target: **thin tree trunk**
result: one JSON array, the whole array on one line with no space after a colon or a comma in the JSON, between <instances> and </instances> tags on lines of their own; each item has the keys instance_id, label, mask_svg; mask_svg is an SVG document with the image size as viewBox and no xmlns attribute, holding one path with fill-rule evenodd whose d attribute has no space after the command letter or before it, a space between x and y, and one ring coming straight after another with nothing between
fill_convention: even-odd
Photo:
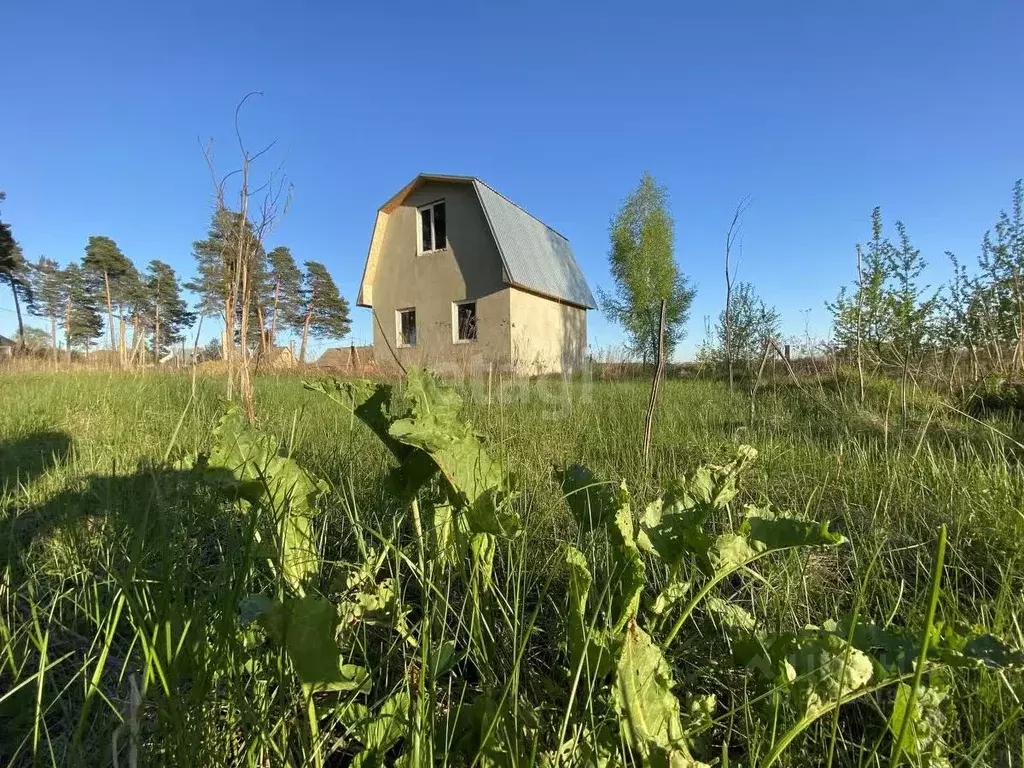
<instances>
[{"instance_id":1,"label":"thin tree trunk","mask_svg":"<svg viewBox=\"0 0 1024 768\"><path fill-rule=\"evenodd\" d=\"M276 322L278 310L280 283L279 279L275 283L275 288L274 301L271 324L270 339L271 348L276 346Z\"/></svg>"},{"instance_id":2,"label":"thin tree trunk","mask_svg":"<svg viewBox=\"0 0 1024 768\"><path fill-rule=\"evenodd\" d=\"M247 251L242 266L242 291L240 331L241 338L240 351L241 349L240 385L243 403L250 421L255 420L254 402L248 351L248 333L250 308L249 263L249 255ZM243 204L243 215L246 209Z\"/></svg>"},{"instance_id":3,"label":"thin tree trunk","mask_svg":"<svg viewBox=\"0 0 1024 768\"><path fill-rule=\"evenodd\" d=\"M108 312L109 340L111 350L115 350L114 331L114 327L111 295L109 281L109 276L107 270L104 270L105 293Z\"/></svg>"},{"instance_id":4,"label":"thin tree trunk","mask_svg":"<svg viewBox=\"0 0 1024 768\"><path fill-rule=\"evenodd\" d=\"M124 315L123 306L119 305L118 311L119 333L119 354L122 367L124 367L127 362L126 326Z\"/></svg>"},{"instance_id":5,"label":"thin tree trunk","mask_svg":"<svg viewBox=\"0 0 1024 768\"><path fill-rule=\"evenodd\" d=\"M51 336L53 352L54 368L57 368L58 351L57 336L57 323L56 316L51 316Z\"/></svg>"},{"instance_id":6,"label":"thin tree trunk","mask_svg":"<svg viewBox=\"0 0 1024 768\"><path fill-rule=\"evenodd\" d=\"M734 376L732 332L731 295L730 260L730 250L728 242L726 249L725 266L726 293L725 308L725 340L728 375L729 391L732 392L734 388Z\"/></svg>"},{"instance_id":7,"label":"thin tree trunk","mask_svg":"<svg viewBox=\"0 0 1024 768\"><path fill-rule=\"evenodd\" d=\"M25 341L23 320L18 296L18 292L13 281L14 279L12 275L11 282L12 295L14 299L15 309L17 317L19 342L19 346L22 353L25 349Z\"/></svg>"},{"instance_id":8,"label":"thin tree trunk","mask_svg":"<svg viewBox=\"0 0 1024 768\"><path fill-rule=\"evenodd\" d=\"M257 318L259 326L259 353L261 357L265 359L268 353L267 344L268 340L265 323L265 316L264 316L262 307L257 301Z\"/></svg>"},{"instance_id":9,"label":"thin tree trunk","mask_svg":"<svg viewBox=\"0 0 1024 768\"><path fill-rule=\"evenodd\" d=\"M160 329L159 306L157 303L155 309L154 338L154 362L159 363L161 350L160 341Z\"/></svg>"},{"instance_id":10,"label":"thin tree trunk","mask_svg":"<svg viewBox=\"0 0 1024 768\"><path fill-rule=\"evenodd\" d=\"M865 399L865 384L863 366L862 348L863 324L863 290L862 251L859 244L856 249L857 257L858 283L857 308L856 360L857 364L859 385L859 404L863 407Z\"/></svg>"},{"instance_id":11,"label":"thin tree trunk","mask_svg":"<svg viewBox=\"0 0 1024 768\"><path fill-rule=\"evenodd\" d=\"M729 389L732 393L734 386L734 358L731 301L732 288L731 261L731 251L740 228L742 216L749 205L749 198L744 198L736 207L729 227L726 234L725 247L725 270L726 294L724 315L725 335L725 350L728 373Z\"/></svg>"},{"instance_id":12,"label":"thin tree trunk","mask_svg":"<svg viewBox=\"0 0 1024 768\"><path fill-rule=\"evenodd\" d=\"M300 349L300 362L305 364L305 358L307 346L308 332L312 314L312 306L308 311L304 322L301 346Z\"/></svg>"},{"instance_id":13,"label":"thin tree trunk","mask_svg":"<svg viewBox=\"0 0 1024 768\"><path fill-rule=\"evenodd\" d=\"M901 381L901 409L903 417L906 418L908 405L907 400L907 387L908 373L910 362L910 353L908 348L903 354Z\"/></svg>"},{"instance_id":14,"label":"thin tree trunk","mask_svg":"<svg viewBox=\"0 0 1024 768\"><path fill-rule=\"evenodd\" d=\"M67 300L65 324L65 336L67 351L67 359L70 366L72 358L71 341L71 326L72 304L72 299L69 292Z\"/></svg>"}]
</instances>

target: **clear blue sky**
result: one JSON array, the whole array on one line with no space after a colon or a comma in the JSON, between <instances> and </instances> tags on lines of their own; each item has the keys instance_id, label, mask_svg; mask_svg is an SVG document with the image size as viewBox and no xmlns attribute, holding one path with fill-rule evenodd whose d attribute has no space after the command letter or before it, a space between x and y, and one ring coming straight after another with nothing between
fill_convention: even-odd
<instances>
[{"instance_id":1,"label":"clear blue sky","mask_svg":"<svg viewBox=\"0 0 1024 768\"><path fill-rule=\"evenodd\" d=\"M269 243L289 245L297 258L325 261L353 306L376 208L419 171L477 175L569 237L592 287L607 286L608 220L645 169L669 188L677 228L676 259L699 286L682 357L701 340L704 316L717 313L723 301L721 260L724 231L737 200L750 195L739 275L782 311L787 334L803 334L807 314L813 334L826 335L829 321L822 302L854 274L854 244L868 236L870 209L881 204L888 219L901 218L942 279L947 248L971 259L1024 168L1024 2L864 2L468 3L55 3L5 3L0 142L0 187L9 193L2 211L29 258L79 259L89 234L109 234L137 264L158 257L189 274L191 242L206 231L213 196L199 141L213 137L222 169L233 162L232 115L237 99L254 89L266 95L243 114L243 132L252 147L276 136L279 146L264 171L281 163L295 187L293 206ZM598 314L591 313L591 346L614 345L622 336ZM369 312L353 307L355 339L370 338ZM0 292L0 333L14 327L10 295Z\"/></svg>"}]
</instances>

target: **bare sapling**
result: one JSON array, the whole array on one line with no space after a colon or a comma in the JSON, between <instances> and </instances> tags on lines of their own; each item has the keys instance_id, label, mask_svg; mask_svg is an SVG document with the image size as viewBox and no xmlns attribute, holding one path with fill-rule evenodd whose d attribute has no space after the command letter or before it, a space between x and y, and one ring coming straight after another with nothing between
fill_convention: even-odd
<instances>
[{"instance_id":1,"label":"bare sapling","mask_svg":"<svg viewBox=\"0 0 1024 768\"><path fill-rule=\"evenodd\" d=\"M235 132L240 155L240 166L221 177L216 173L211 142L206 145L204 153L214 184L216 217L225 227L220 256L223 270L224 358L227 369L227 398L233 399L236 384L249 420L255 418L249 333L254 303L258 301L255 277L259 260L263 258L265 238L286 212L290 201L291 189L278 168L259 186L254 187L252 181L252 165L275 145L274 140L256 153L250 152L243 141L239 125L239 114L247 101L262 92L251 92L240 101L235 110ZM237 179L237 207L233 210L227 203L226 184ZM264 331L261 326L259 330L262 348ZM263 314L260 310L258 320L262 327ZM235 342L236 326L239 338L237 349Z\"/></svg>"},{"instance_id":2,"label":"bare sapling","mask_svg":"<svg viewBox=\"0 0 1024 768\"><path fill-rule=\"evenodd\" d=\"M865 400L865 383L863 365L862 345L863 331L863 300L864 288L862 262L862 250L859 243L856 248L858 281L857 302L856 345L856 360L859 384L859 403L862 408Z\"/></svg>"},{"instance_id":3,"label":"bare sapling","mask_svg":"<svg viewBox=\"0 0 1024 768\"><path fill-rule=\"evenodd\" d=\"M749 197L744 197L736 207L726 234L725 247L725 277L726 293L724 315L725 337L725 348L729 387L730 393L734 388L734 360L732 314L732 292L734 276L730 273L732 265L731 260L732 250L734 246L742 225L741 220L744 213L750 204Z\"/></svg>"}]
</instances>

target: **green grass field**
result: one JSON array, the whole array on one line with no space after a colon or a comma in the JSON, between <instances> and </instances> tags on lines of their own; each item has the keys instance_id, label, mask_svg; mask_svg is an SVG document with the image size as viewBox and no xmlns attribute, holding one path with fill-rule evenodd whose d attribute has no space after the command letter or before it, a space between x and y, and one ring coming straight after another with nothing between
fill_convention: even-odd
<instances>
[{"instance_id":1,"label":"green grass field","mask_svg":"<svg viewBox=\"0 0 1024 768\"><path fill-rule=\"evenodd\" d=\"M1018 766L1024 756L1023 681L1007 649L986 639L956 651L955 633L992 633L1012 649L1024 648L1023 482L1019 424L1008 418L979 421L956 411L937 394L917 393L904 417L892 385L872 381L865 407L856 406L852 387L812 381L763 391L752 418L748 398L714 382L670 380L662 389L648 474L639 451L649 385L643 382L477 384L465 391L467 417L523 491L511 504L522 525L493 537L493 577L486 585L465 552L446 565L425 547L416 506L389 489L393 460L380 440L349 411L291 378L262 377L257 383L258 430L278 437L282 452L325 483L311 531L319 557L301 599L339 605L327 628L334 654L366 671L367 680L319 687L303 684L312 645L263 618L247 624L255 593L289 606L291 586L267 553L257 508L227 497L192 467L197 454L209 452L225 405L222 381L149 374L0 374L0 760L5 764L126 765L136 752L140 764L345 765L349 764L564 765L821 765ZM672 634L682 601L657 614L651 606L666 584L709 584L694 559L674 567L646 551L640 612L617 630L611 627L619 580L614 530L588 533L568 506L553 469L580 462L613 486L625 479L637 527L647 504L701 464L727 462L741 443L754 446L761 455L739 480L739 493L706 521L711 534L739 529L744 503L766 504L829 524L847 543L775 551L717 581ZM874 672L843 687L859 655L843 649L806 673L796 656L767 671L739 660L746 643L831 625L843 648L858 646L841 620L854 614L876 630ZM595 570L582 615L591 638L616 638L619 672L571 664L572 601L578 586L566 564L566 543L575 544ZM661 681L625 690L621 673L641 625L664 649L674 698L666 700L663 667L651 662ZM949 532L937 594L932 588L941 525ZM886 671L882 649L896 654L890 635L907 639L901 658ZM930 645L955 650L917 660L928 627Z\"/></svg>"}]
</instances>

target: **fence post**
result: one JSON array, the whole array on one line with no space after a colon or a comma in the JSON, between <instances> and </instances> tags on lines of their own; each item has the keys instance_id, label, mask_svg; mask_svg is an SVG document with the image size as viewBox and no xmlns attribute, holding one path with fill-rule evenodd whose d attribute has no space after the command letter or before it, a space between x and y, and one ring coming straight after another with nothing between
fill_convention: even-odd
<instances>
[{"instance_id":1,"label":"fence post","mask_svg":"<svg viewBox=\"0 0 1024 768\"><path fill-rule=\"evenodd\" d=\"M658 391L665 365L664 336L665 332L666 300L662 298L660 310L658 346L657 362L652 383L651 396L646 416L643 446L643 456L645 468L650 472L650 446L652 435L654 413L656 405Z\"/></svg>"}]
</instances>

